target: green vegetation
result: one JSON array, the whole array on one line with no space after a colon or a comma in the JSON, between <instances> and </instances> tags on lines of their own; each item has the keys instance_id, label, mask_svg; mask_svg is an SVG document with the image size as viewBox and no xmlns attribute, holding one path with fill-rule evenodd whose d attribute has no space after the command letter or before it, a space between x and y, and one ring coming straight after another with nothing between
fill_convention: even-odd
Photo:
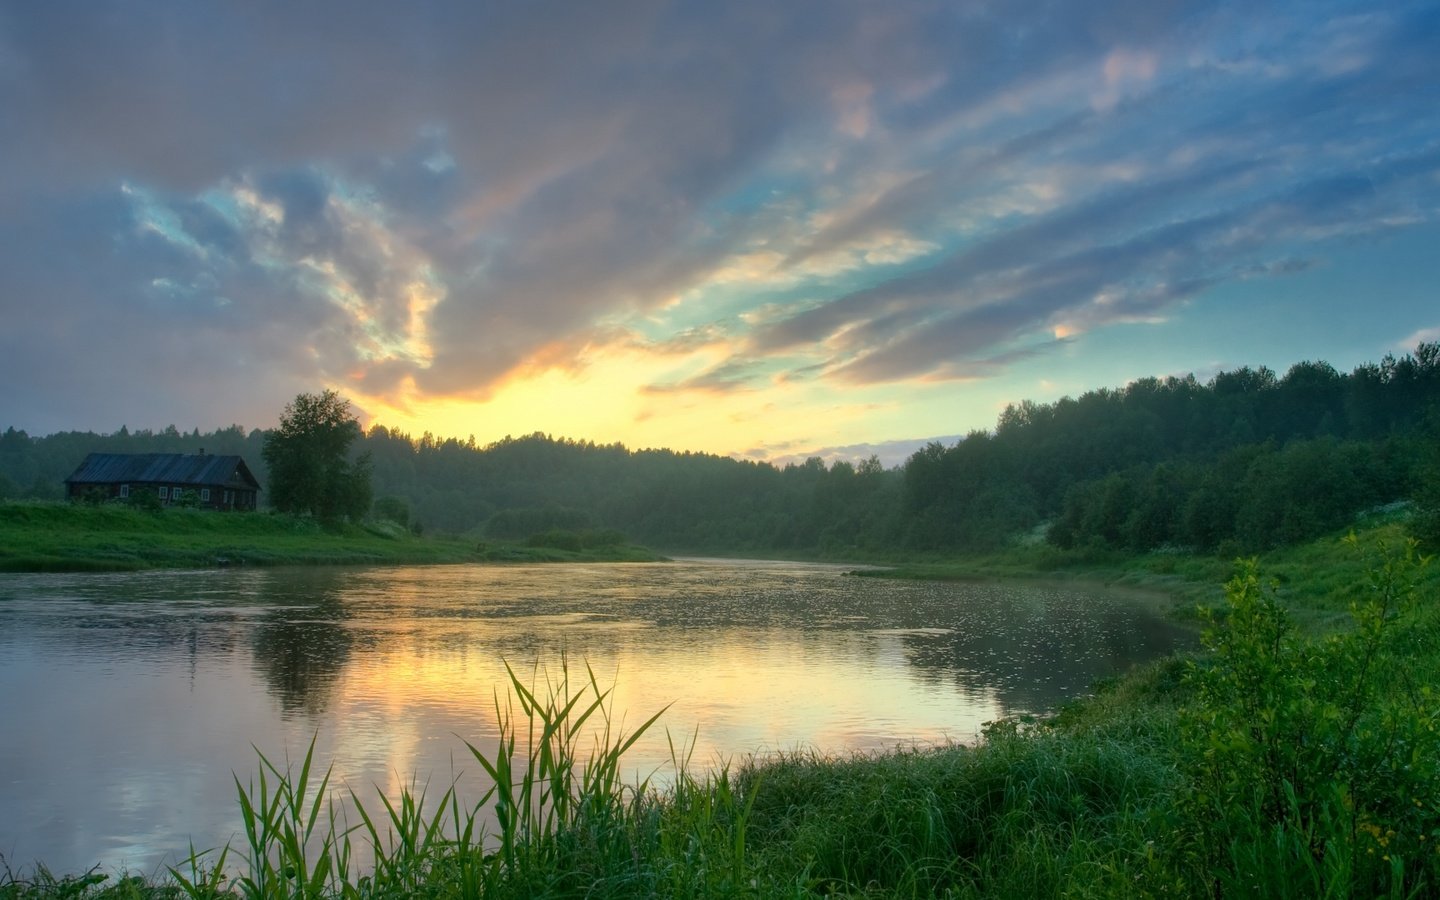
<instances>
[{"instance_id":1,"label":"green vegetation","mask_svg":"<svg viewBox=\"0 0 1440 900\"><path fill-rule=\"evenodd\" d=\"M381 520L364 525L324 525L313 518L276 514L228 513L182 508L147 510L116 504L92 505L31 501L0 501L0 571L116 571L156 568L197 568L231 565L346 564L407 564L479 562L654 561L661 558L614 535L609 543L587 543L572 549L445 537L420 537L394 521Z\"/></svg>"},{"instance_id":2,"label":"green vegetation","mask_svg":"<svg viewBox=\"0 0 1440 900\"><path fill-rule=\"evenodd\" d=\"M1317 577L1273 582L1253 560L1240 564L1207 620L1204 655L1155 663L1044 720L994 722L979 744L837 758L792 753L698 774L680 757L670 783L622 784L618 757L656 718L629 734L613 732L607 696L590 671L574 686L567 671L539 689L514 675L497 747L471 750L499 786L471 807L449 792L436 799L412 792L362 803L351 829L328 824L325 782L308 755L296 774L260 758L259 780L237 785L246 843L225 853L196 854L162 883L100 877L0 876L0 899L58 896L125 897L972 897L1263 896L1268 897L1435 896L1440 887L1440 577L1392 522L1344 543L1330 539L1268 558L1267 567L1304 567ZM357 847L377 848L374 870L355 865ZM1347 610L1349 627L1331 628L1336 609Z\"/></svg>"},{"instance_id":3,"label":"green vegetation","mask_svg":"<svg viewBox=\"0 0 1440 900\"><path fill-rule=\"evenodd\" d=\"M360 521L370 512L372 495L369 456L363 453L350 459L351 446L362 431L350 408L349 402L330 389L318 394L300 394L284 409L278 428L266 436L262 454L269 474L268 497L270 505L281 512L309 514L327 522L345 519Z\"/></svg>"},{"instance_id":4,"label":"green vegetation","mask_svg":"<svg viewBox=\"0 0 1440 900\"><path fill-rule=\"evenodd\" d=\"M1215 654L1192 677L1196 696L1181 710L1182 742L1193 787L1178 804L1185 820L1195 822L1199 860L1226 894L1253 893L1269 896L1399 895L1440 889L1440 697L1431 688L1440 672L1433 603L1421 615L1413 544L1400 554L1381 554L1352 601L1353 628L1320 641L1297 636L1275 588L1263 584L1252 561L1228 584L1226 618L1207 633L1206 644Z\"/></svg>"},{"instance_id":5,"label":"green vegetation","mask_svg":"<svg viewBox=\"0 0 1440 900\"><path fill-rule=\"evenodd\" d=\"M1086 554L1164 550L1234 557L1309 540L1349 524L1364 510L1414 502L1417 536L1440 551L1440 343L1422 343L1412 353L1362 365L1345 375L1323 362L1300 362L1281 375L1262 367L1221 372L1203 384L1193 376L1146 379L1045 404L1026 401L1006 408L991 431L976 431L950 446L932 443L889 471L874 458L861 462L812 460L781 466L671 450L637 450L535 434L489 444L406 434L377 425L360 437L339 397L300 395L277 431L158 432L66 433L34 438L12 427L0 434L0 496L59 499L62 481L89 452L207 452L243 455L265 489L261 503L332 517L363 518L366 503L349 503L345 489L311 501L294 492L347 484L368 458L377 505L368 513L435 534L484 534L488 539L520 541L540 532L614 529L666 552L850 560L944 559L999 551L1031 539ZM339 466L314 470L291 467L292 435L310 434L316 422L331 422L334 436L354 438L347 453L337 441L320 455Z\"/></svg>"}]
</instances>

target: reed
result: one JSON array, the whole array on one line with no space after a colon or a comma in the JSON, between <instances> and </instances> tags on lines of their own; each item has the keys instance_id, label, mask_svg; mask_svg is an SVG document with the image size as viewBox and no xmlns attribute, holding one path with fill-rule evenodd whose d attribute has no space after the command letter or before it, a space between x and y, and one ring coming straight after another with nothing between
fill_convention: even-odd
<instances>
[{"instance_id":1,"label":"reed","mask_svg":"<svg viewBox=\"0 0 1440 900\"><path fill-rule=\"evenodd\" d=\"M348 803L335 805L329 791L331 772L316 769L313 739L298 767L280 767L257 749L259 771L256 780L236 784L245 840L239 875L225 874L228 846L211 865L193 851L183 865L169 870L172 884L190 898L242 897L248 900L308 900L325 897L457 897L632 896L641 884L652 890L661 876L648 868L668 809L700 806L667 802L643 780L629 785L623 779L622 756L658 721L663 709L627 733L614 720L610 688L603 688L588 663L577 680L567 664L540 688L526 682L507 664L509 695L496 701L499 736L492 751L466 746L494 784L475 804L463 806L452 785L433 801L413 785L369 808L353 790L345 790ZM698 779L682 771L680 781L687 795L705 797L712 813L728 789L709 776ZM362 871L356 864L358 848L373 862Z\"/></svg>"}]
</instances>

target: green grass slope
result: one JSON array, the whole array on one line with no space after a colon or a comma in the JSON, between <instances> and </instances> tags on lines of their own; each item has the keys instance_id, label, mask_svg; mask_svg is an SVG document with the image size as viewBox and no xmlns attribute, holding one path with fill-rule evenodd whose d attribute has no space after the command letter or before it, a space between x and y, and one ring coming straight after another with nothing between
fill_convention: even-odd
<instances>
[{"instance_id":1,"label":"green grass slope","mask_svg":"<svg viewBox=\"0 0 1440 900\"><path fill-rule=\"evenodd\" d=\"M640 547L620 545L575 551L514 545L480 544L465 538L415 536L388 523L326 527L311 519L264 513L226 513L189 509L140 510L114 505L89 506L61 503L28 501L0 503L0 571L25 572L66 571L108 571L250 565L369 564L412 564L478 562L654 561L660 558Z\"/></svg>"}]
</instances>

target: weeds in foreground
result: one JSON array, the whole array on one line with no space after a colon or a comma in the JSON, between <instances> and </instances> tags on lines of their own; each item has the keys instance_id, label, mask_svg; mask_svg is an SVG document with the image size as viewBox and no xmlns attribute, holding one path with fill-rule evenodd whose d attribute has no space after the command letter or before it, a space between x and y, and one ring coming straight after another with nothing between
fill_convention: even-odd
<instances>
[{"instance_id":1,"label":"weeds in foreground","mask_svg":"<svg viewBox=\"0 0 1440 900\"><path fill-rule=\"evenodd\" d=\"M194 851L186 861L187 871L169 870L174 883L190 898L237 896L253 900L334 897L516 897L630 895L638 885L651 892L659 874L645 869L659 830L644 825L665 807L644 781L628 786L622 780L622 755L658 721L663 709L628 734L617 729L610 705L610 689L603 689L589 665L577 687L567 664L542 693L526 683L508 665L510 700L496 703L500 734L493 753L466 745L494 784L473 806L462 807L452 785L432 804L424 790L407 789L396 799L379 796L383 814L372 813L354 791L347 791L350 803L339 810L327 800L331 773L315 770L313 739L297 771L280 768L259 751L259 780L237 787L245 839L242 873L230 879L223 873L228 847L211 866ZM681 777L695 795L726 797L725 773L698 781L682 770ZM356 865L358 840L374 863L362 874ZM356 824L341 826L353 812ZM615 890L597 893L608 881Z\"/></svg>"}]
</instances>

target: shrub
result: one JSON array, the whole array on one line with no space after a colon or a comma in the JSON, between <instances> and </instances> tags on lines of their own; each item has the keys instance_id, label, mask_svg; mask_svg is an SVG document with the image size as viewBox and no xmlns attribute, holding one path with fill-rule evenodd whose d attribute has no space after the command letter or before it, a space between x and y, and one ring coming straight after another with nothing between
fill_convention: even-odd
<instances>
[{"instance_id":1,"label":"shrub","mask_svg":"<svg viewBox=\"0 0 1440 900\"><path fill-rule=\"evenodd\" d=\"M140 487L131 489L129 496L125 502L133 508L145 511L158 513L164 508L157 494L153 489Z\"/></svg>"},{"instance_id":2,"label":"shrub","mask_svg":"<svg viewBox=\"0 0 1440 900\"><path fill-rule=\"evenodd\" d=\"M534 535L550 531L568 531L577 532L590 527L592 523L591 517L587 511L556 506L508 509L498 512L487 521L484 531L486 537L497 540L521 540Z\"/></svg>"},{"instance_id":3,"label":"shrub","mask_svg":"<svg viewBox=\"0 0 1440 900\"><path fill-rule=\"evenodd\" d=\"M1440 755L1440 697L1407 667L1407 648L1425 633L1415 586L1422 560L1412 541L1398 554L1380 547L1363 592L1352 604L1354 629L1318 642L1296 636L1274 586L1262 584L1254 559L1244 563L1226 588L1228 607L1224 621L1213 620L1204 638L1214 662L1191 672L1198 699L1185 712L1184 750L1196 787L1182 803L1194 845L1207 848L1201 867L1213 872L1220 893L1253 896L1341 896L1420 892L1440 887Z\"/></svg>"},{"instance_id":4,"label":"shrub","mask_svg":"<svg viewBox=\"0 0 1440 900\"><path fill-rule=\"evenodd\" d=\"M582 543L580 535L575 532L561 529L553 529L548 531L531 535L525 542L527 546L550 548L578 552L582 549Z\"/></svg>"},{"instance_id":5,"label":"shrub","mask_svg":"<svg viewBox=\"0 0 1440 900\"><path fill-rule=\"evenodd\" d=\"M373 515L377 519L393 522L405 529L410 524L410 510L408 505L403 499L393 496L384 496L374 501L373 508Z\"/></svg>"}]
</instances>

